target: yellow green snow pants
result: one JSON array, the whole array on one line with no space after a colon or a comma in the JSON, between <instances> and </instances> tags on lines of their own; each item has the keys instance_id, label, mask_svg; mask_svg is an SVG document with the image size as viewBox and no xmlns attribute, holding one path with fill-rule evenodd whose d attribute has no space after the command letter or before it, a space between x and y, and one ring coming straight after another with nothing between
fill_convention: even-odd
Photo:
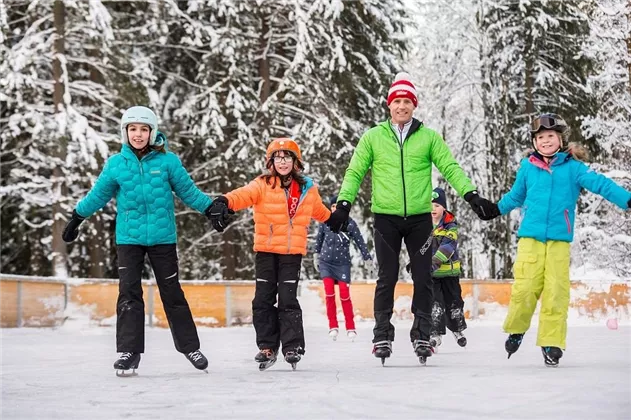
<instances>
[{"instance_id":1,"label":"yellow green snow pants","mask_svg":"<svg viewBox=\"0 0 631 420\"><path fill-rule=\"evenodd\" d=\"M569 268L570 264L570 242L550 241L543 243L530 238L521 238L518 243L517 257L514 266L514 282L512 286L508 313L503 328L508 334L519 333L525 333L529 328L539 298L543 293L540 311L537 341L537 346L552 346L566 349L567 319L570 294Z\"/></svg>"}]
</instances>

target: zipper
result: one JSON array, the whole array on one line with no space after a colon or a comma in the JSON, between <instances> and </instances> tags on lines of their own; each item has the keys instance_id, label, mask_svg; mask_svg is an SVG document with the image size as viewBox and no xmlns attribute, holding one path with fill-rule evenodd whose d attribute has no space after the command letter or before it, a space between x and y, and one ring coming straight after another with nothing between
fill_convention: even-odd
<instances>
[{"instance_id":1,"label":"zipper","mask_svg":"<svg viewBox=\"0 0 631 420\"><path fill-rule=\"evenodd\" d=\"M406 190L405 186L404 167L404 160L403 147L407 138L399 142L398 138L395 138L395 140L400 149L400 155L401 171L403 190L404 217L404 220L407 216L407 209ZM390 126L391 131L396 137L396 133L393 132L391 124L388 122ZM408 134L409 136L409 131Z\"/></svg>"},{"instance_id":2,"label":"zipper","mask_svg":"<svg viewBox=\"0 0 631 420\"><path fill-rule=\"evenodd\" d=\"M569 210L567 209L565 209L564 212L565 219L567 227L568 234L571 234L571 226L569 216Z\"/></svg>"},{"instance_id":3,"label":"zipper","mask_svg":"<svg viewBox=\"0 0 631 420\"><path fill-rule=\"evenodd\" d=\"M125 213L125 222L128 222L129 218L128 215L129 217L129 210L126 210Z\"/></svg>"},{"instance_id":4,"label":"zipper","mask_svg":"<svg viewBox=\"0 0 631 420\"><path fill-rule=\"evenodd\" d=\"M144 185L144 171L142 163L142 159L139 159L139 162L141 178L140 180L141 184L142 195L147 215L147 223L145 223L145 243L149 245L149 240L148 236L149 232L148 219L148 214L147 201L145 196Z\"/></svg>"}]
</instances>

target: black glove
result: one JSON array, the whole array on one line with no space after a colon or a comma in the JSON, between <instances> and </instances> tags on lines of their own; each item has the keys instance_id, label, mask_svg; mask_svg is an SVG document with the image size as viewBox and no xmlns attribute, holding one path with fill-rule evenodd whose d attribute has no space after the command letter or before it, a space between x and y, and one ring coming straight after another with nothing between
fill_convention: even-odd
<instances>
[{"instance_id":1,"label":"black glove","mask_svg":"<svg viewBox=\"0 0 631 420\"><path fill-rule=\"evenodd\" d=\"M232 215L236 214L234 211L228 208L228 202L227 197L221 196L216 198L208 208L204 212L206 216L211 222L214 229L219 232L223 232L232 220Z\"/></svg>"},{"instance_id":2,"label":"black glove","mask_svg":"<svg viewBox=\"0 0 631 420\"><path fill-rule=\"evenodd\" d=\"M85 218L81 216L74 210L73 210L71 218L66 225L62 234L62 238L65 242L69 243L74 241L78 237L79 233L78 229L80 225L85 219Z\"/></svg>"},{"instance_id":3,"label":"black glove","mask_svg":"<svg viewBox=\"0 0 631 420\"><path fill-rule=\"evenodd\" d=\"M500 216L500 212L498 206L494 203L486 199L479 196L477 191L473 191L465 194L464 198L470 205L473 210L478 216L482 220L488 221Z\"/></svg>"},{"instance_id":4,"label":"black glove","mask_svg":"<svg viewBox=\"0 0 631 420\"><path fill-rule=\"evenodd\" d=\"M334 233L338 233L342 230L347 231L348 226L349 214L351 205L350 202L344 200L337 202L336 210L332 213L329 219L325 222Z\"/></svg>"}]
</instances>

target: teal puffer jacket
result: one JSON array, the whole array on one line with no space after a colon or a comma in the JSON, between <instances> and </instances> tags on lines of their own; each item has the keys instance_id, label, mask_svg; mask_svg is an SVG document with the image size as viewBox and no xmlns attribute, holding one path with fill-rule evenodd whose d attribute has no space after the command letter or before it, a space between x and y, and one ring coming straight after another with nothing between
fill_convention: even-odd
<instances>
[{"instance_id":1,"label":"teal puffer jacket","mask_svg":"<svg viewBox=\"0 0 631 420\"><path fill-rule=\"evenodd\" d=\"M77 213L83 217L89 217L102 208L115 196L117 201L116 240L117 245L138 245L151 246L161 244L173 244L177 243L173 192L187 205L201 213L210 206L212 200L198 189L177 156L170 152L163 153L152 151L139 160L129 145L123 144L121 152L110 157L107 161L95 184L84 199L79 202L76 208ZM155 145L166 144L166 138L160 133Z\"/></svg>"}]
</instances>

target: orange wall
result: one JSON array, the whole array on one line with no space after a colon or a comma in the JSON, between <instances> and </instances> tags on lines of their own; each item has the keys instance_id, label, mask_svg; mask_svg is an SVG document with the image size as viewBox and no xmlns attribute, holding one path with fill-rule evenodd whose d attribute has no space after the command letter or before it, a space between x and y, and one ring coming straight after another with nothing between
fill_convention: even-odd
<instances>
[{"instance_id":1,"label":"orange wall","mask_svg":"<svg viewBox=\"0 0 631 420\"><path fill-rule=\"evenodd\" d=\"M73 316L73 310L79 310L81 314L86 314L95 325L104 323L110 325L116 314L116 303L118 292L118 283L87 283L68 286L68 312L64 313L64 283L21 282L22 294L22 326L51 326L60 325L68 315ZM254 292L254 283L231 284L228 289L224 283L185 283L183 288L197 325L215 326L235 325L251 323L251 302ZM570 308L576 309L581 316L598 320L616 310L620 315L628 318L631 310L631 292L629 284L593 285L573 281ZM467 302L472 302L475 288L478 298L478 315L484 315L484 305L490 303L506 307L510 299L510 283L464 281L462 285L463 297ZM0 327L17 327L17 303L18 281L4 280L0 282ZM356 316L368 319L373 318L374 283L352 283L351 294ZM149 293L153 293L153 325L164 327L168 326L157 287L144 285L143 288L146 312L149 313ZM408 283L399 283L395 291L395 301L399 299L395 311L395 317L410 318L410 307L413 285ZM323 289L320 282L312 282L305 287L319 296L323 314L325 306ZM226 312L229 308L231 320L226 320ZM465 314L469 319L472 315L468 309Z\"/></svg>"}]
</instances>

